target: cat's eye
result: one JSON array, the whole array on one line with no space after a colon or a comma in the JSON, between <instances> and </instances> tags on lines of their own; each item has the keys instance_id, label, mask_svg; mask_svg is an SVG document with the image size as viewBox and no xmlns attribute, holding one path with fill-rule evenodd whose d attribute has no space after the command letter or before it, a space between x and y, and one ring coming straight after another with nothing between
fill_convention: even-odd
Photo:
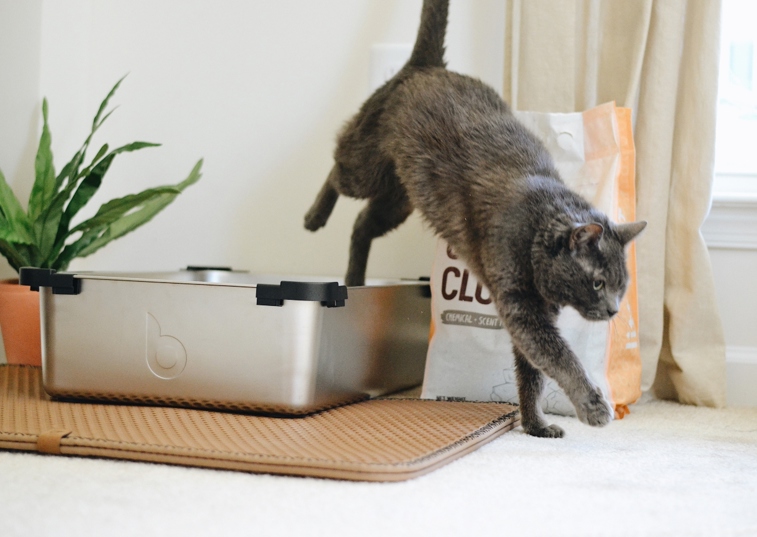
<instances>
[{"instance_id":1,"label":"cat's eye","mask_svg":"<svg viewBox=\"0 0 757 537\"><path fill-rule=\"evenodd\" d=\"M594 280L593 283L593 289L597 291L601 290L604 287L604 283L606 283L602 280Z\"/></svg>"}]
</instances>

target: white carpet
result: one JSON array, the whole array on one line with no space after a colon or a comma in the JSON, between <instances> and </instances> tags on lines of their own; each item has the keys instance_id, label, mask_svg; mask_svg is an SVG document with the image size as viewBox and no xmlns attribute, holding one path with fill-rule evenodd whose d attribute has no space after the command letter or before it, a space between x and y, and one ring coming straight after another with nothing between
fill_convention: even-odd
<instances>
[{"instance_id":1,"label":"white carpet","mask_svg":"<svg viewBox=\"0 0 757 537\"><path fill-rule=\"evenodd\" d=\"M757 408L716 410L653 401L634 406L631 415L602 429L592 429L570 418L553 418L568 434L563 440L529 438L518 428L458 461L418 479L394 484L357 483L195 469L149 464L0 452L0 534L4 537L57 535L134 535L375 536L439 536L572 535L579 536L654 535L709 536L722 535L757 536Z\"/></svg>"}]
</instances>

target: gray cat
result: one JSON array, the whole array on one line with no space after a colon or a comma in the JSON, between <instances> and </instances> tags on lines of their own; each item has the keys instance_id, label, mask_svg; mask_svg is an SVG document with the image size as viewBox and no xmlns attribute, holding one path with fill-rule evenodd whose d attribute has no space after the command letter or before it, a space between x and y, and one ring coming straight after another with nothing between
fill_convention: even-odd
<instances>
[{"instance_id":1,"label":"gray cat","mask_svg":"<svg viewBox=\"0 0 757 537\"><path fill-rule=\"evenodd\" d=\"M646 222L616 224L564 185L544 145L514 118L507 104L489 87L477 80L446 70L443 58L449 0L424 0L418 36L409 61L396 75L374 93L341 131L335 152L335 164L305 219L305 227L313 232L325 224L340 194L369 201L354 223L346 282L350 286L363 285L371 241L402 224L416 207L436 233L446 240L488 289L513 342L522 424L527 434L543 437L563 437L563 429L546 423L539 404L545 374L554 379L570 398L581 422L600 427L612 420L613 410L556 329L555 322L561 306L570 305L588 320L608 320L616 314L628 281L624 247L644 229Z\"/></svg>"}]
</instances>

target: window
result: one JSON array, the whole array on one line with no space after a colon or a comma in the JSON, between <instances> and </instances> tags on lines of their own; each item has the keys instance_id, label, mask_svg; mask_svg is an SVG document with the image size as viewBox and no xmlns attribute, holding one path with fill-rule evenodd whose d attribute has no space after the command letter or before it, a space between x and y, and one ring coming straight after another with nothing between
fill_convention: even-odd
<instances>
[{"instance_id":1,"label":"window","mask_svg":"<svg viewBox=\"0 0 757 537\"><path fill-rule=\"evenodd\" d=\"M716 175L714 187L715 196L757 196L757 3L752 0L723 0L722 17L720 71L716 139Z\"/></svg>"},{"instance_id":2,"label":"window","mask_svg":"<svg viewBox=\"0 0 757 537\"><path fill-rule=\"evenodd\" d=\"M723 0L722 7L719 86L715 153L715 178L713 188L713 201L709 215L701 228L708 247L713 248L757 250L757 0Z\"/></svg>"}]
</instances>

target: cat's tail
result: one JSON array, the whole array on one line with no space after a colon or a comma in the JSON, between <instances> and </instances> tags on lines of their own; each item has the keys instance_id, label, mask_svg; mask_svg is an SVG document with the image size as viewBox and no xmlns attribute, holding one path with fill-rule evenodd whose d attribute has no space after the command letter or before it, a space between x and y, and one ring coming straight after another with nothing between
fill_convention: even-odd
<instances>
[{"instance_id":1,"label":"cat's tail","mask_svg":"<svg viewBox=\"0 0 757 537\"><path fill-rule=\"evenodd\" d=\"M424 0L422 10L420 26L412 53L407 65L415 67L445 67L444 56L444 43L447 24L449 0Z\"/></svg>"}]
</instances>

